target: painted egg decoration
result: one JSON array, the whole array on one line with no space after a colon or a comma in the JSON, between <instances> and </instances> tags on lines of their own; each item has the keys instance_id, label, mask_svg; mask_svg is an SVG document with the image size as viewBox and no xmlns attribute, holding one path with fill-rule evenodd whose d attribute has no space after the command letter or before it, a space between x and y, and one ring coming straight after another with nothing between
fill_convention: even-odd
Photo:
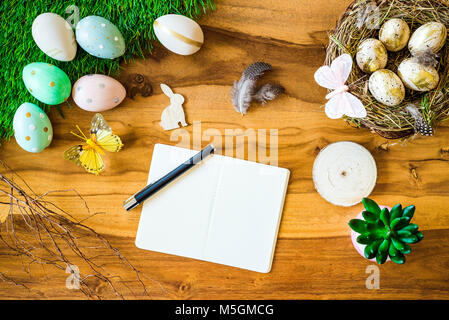
<instances>
[{"instance_id":1,"label":"painted egg decoration","mask_svg":"<svg viewBox=\"0 0 449 320\"><path fill-rule=\"evenodd\" d=\"M53 131L51 123L47 115L35 104L27 102L18 107L13 119L13 127L15 139L21 148L28 152L36 153L40 152L50 145L53 137Z\"/></svg>"},{"instance_id":2,"label":"painted egg decoration","mask_svg":"<svg viewBox=\"0 0 449 320\"><path fill-rule=\"evenodd\" d=\"M76 104L81 108L87 111L96 112L100 112L111 109L119 105L123 101L126 96L126 90L120 82L108 76L99 74L90 74L82 77L76 81L73 87L72 96Z\"/></svg>"},{"instance_id":3,"label":"painted egg decoration","mask_svg":"<svg viewBox=\"0 0 449 320\"><path fill-rule=\"evenodd\" d=\"M430 50L434 53L439 52L444 46L446 42L447 36L447 29L445 25L439 22L430 22L423 25L416 30L412 35L409 42L409 49L411 53L415 56L427 51Z\"/></svg>"},{"instance_id":4,"label":"painted egg decoration","mask_svg":"<svg viewBox=\"0 0 449 320\"><path fill-rule=\"evenodd\" d=\"M24 67L22 74L24 83L28 91L38 100L49 105L56 105L65 101L69 98L71 91L71 83L69 78L65 72L59 68L51 64L40 62L35 62Z\"/></svg>"},{"instance_id":5,"label":"painted egg decoration","mask_svg":"<svg viewBox=\"0 0 449 320\"><path fill-rule=\"evenodd\" d=\"M155 34L158 39L164 47L173 52L180 55L190 55L196 53L201 47L204 41L204 35L202 30L198 23L191 19L182 15L174 14L167 14L156 19L153 25Z\"/></svg>"},{"instance_id":6,"label":"painted egg decoration","mask_svg":"<svg viewBox=\"0 0 449 320\"><path fill-rule=\"evenodd\" d=\"M366 73L372 73L378 70L386 67L388 60L388 55L387 51L382 42L374 38L370 38L363 41L359 46L357 50L356 59L358 65L360 69Z\"/></svg>"},{"instance_id":7,"label":"painted egg decoration","mask_svg":"<svg viewBox=\"0 0 449 320\"><path fill-rule=\"evenodd\" d=\"M74 33L69 23L60 16L50 12L41 14L33 21L32 28L32 35L35 42L40 49L47 55L54 59L61 61L72 61L76 55L77 46Z\"/></svg>"},{"instance_id":8,"label":"painted egg decoration","mask_svg":"<svg viewBox=\"0 0 449 320\"><path fill-rule=\"evenodd\" d=\"M380 30L379 35L379 39L384 45L388 51L395 52L399 51L403 49L407 46L410 36L410 29L407 23L401 19L395 18L389 20L385 22Z\"/></svg>"},{"instance_id":9,"label":"painted egg decoration","mask_svg":"<svg viewBox=\"0 0 449 320\"><path fill-rule=\"evenodd\" d=\"M99 16L88 16L79 21L76 27L76 40L83 49L91 55L101 58L112 59L122 56L125 52L126 47L124 37L116 26L106 19Z\"/></svg>"},{"instance_id":10,"label":"painted egg decoration","mask_svg":"<svg viewBox=\"0 0 449 320\"><path fill-rule=\"evenodd\" d=\"M371 93L377 101L387 106L397 106L404 100L405 96L405 89L404 85L399 77L393 72L386 69L382 69L377 71L372 74L369 80L369 89Z\"/></svg>"},{"instance_id":11,"label":"painted egg decoration","mask_svg":"<svg viewBox=\"0 0 449 320\"><path fill-rule=\"evenodd\" d=\"M427 66L420 63L416 59L410 58L405 60L398 66L398 74L402 80L406 87L415 91L424 92L429 91L434 89L438 86L439 80L439 75L436 69L432 66Z\"/></svg>"}]
</instances>

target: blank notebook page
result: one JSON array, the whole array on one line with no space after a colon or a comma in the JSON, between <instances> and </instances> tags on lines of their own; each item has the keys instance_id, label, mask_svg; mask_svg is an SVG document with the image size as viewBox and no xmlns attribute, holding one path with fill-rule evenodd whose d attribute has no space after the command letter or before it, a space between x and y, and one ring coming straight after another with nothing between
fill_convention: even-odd
<instances>
[{"instance_id":1,"label":"blank notebook page","mask_svg":"<svg viewBox=\"0 0 449 320\"><path fill-rule=\"evenodd\" d=\"M143 205L136 238L136 246L143 249L203 260L264 273L270 272L289 175L289 170L219 155L212 155L179 177L147 200ZM156 144L154 148L148 183L157 180L197 153L198 151L160 144Z\"/></svg>"}]
</instances>

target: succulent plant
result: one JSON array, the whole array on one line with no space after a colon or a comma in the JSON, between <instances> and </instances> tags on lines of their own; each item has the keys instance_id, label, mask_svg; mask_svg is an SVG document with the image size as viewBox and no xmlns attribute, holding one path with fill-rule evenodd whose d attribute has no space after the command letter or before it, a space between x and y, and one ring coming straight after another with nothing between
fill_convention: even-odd
<instances>
[{"instance_id":1,"label":"succulent plant","mask_svg":"<svg viewBox=\"0 0 449 320\"><path fill-rule=\"evenodd\" d=\"M415 211L415 206L411 205L404 208L399 203L390 210L386 208L381 209L376 202L368 198L362 200L365 209L362 213L364 220L358 219L352 219L349 223L351 229L360 234L357 239L357 242L366 246L364 252L365 258L370 259L375 257L378 264L383 264L389 256L393 262L399 264L405 263L405 255L411 253L411 248L409 244L417 243L423 239L423 234L418 229L418 225L410 223Z\"/></svg>"}]
</instances>

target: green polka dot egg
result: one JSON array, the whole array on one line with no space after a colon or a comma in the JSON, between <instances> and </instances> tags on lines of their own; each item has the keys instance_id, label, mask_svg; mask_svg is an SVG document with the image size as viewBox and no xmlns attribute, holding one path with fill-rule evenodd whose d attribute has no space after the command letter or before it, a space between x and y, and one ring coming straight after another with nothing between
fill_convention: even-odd
<instances>
[{"instance_id":1,"label":"green polka dot egg","mask_svg":"<svg viewBox=\"0 0 449 320\"><path fill-rule=\"evenodd\" d=\"M27 89L35 98L43 103L50 105L57 105L62 103L69 98L71 91L71 83L69 78L65 72L59 68L51 64L40 62L35 62L24 67L22 74L24 83Z\"/></svg>"},{"instance_id":2,"label":"green polka dot egg","mask_svg":"<svg viewBox=\"0 0 449 320\"><path fill-rule=\"evenodd\" d=\"M13 122L14 136L20 147L26 151L34 153L40 152L50 145L53 137L53 131L51 123L47 115L35 104L26 102L19 106L14 116Z\"/></svg>"}]
</instances>

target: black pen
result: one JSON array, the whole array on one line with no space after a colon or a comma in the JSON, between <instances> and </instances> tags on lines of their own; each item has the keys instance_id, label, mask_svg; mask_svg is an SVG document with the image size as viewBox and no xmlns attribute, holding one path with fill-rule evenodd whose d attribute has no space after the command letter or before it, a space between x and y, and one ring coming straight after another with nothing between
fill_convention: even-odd
<instances>
[{"instance_id":1,"label":"black pen","mask_svg":"<svg viewBox=\"0 0 449 320\"><path fill-rule=\"evenodd\" d=\"M193 167L203 159L216 151L213 145L209 145L201 151L158 180L148 185L143 189L137 193L132 196L124 202L124 208L128 211L134 208L143 202L152 195L157 192L169 183Z\"/></svg>"}]
</instances>

